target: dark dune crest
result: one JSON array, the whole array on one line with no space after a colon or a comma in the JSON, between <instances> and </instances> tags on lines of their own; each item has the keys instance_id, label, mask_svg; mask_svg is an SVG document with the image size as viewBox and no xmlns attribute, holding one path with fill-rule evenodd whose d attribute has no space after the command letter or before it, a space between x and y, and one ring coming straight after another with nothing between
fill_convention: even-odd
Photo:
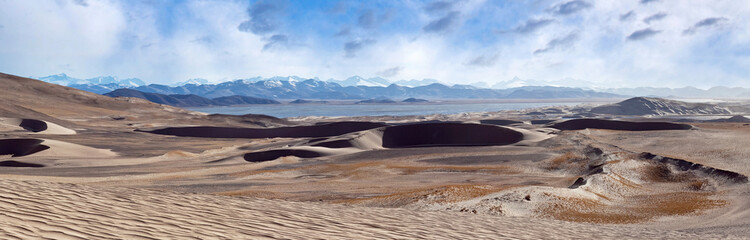
<instances>
[{"instance_id":1,"label":"dark dune crest","mask_svg":"<svg viewBox=\"0 0 750 240\"><path fill-rule=\"evenodd\" d=\"M313 158L323 156L320 153L313 151L293 149L281 149L279 150L273 150L258 152L248 153L243 156L245 161L252 162L262 162L274 160L281 157L293 156L301 158Z\"/></svg>"},{"instance_id":2,"label":"dark dune crest","mask_svg":"<svg viewBox=\"0 0 750 240\"><path fill-rule=\"evenodd\" d=\"M48 127L46 122L40 120L32 119L22 119L22 120L19 126L25 129L26 130L33 132L39 132L47 130Z\"/></svg>"},{"instance_id":3,"label":"dark dune crest","mask_svg":"<svg viewBox=\"0 0 750 240\"><path fill-rule=\"evenodd\" d=\"M156 134L186 137L223 138L246 138L250 139L259 138L267 138L286 137L291 138L314 137L327 137L336 136L348 133L372 129L385 126L383 123L367 122L336 122L318 125L290 127L268 128L241 128L200 126L196 127L176 127L166 128L148 131L142 130L136 130Z\"/></svg>"},{"instance_id":4,"label":"dark dune crest","mask_svg":"<svg viewBox=\"0 0 750 240\"><path fill-rule=\"evenodd\" d=\"M550 119L540 119L538 120L532 120L530 121L532 125L542 125L551 123L556 121L558 120Z\"/></svg>"},{"instance_id":5,"label":"dark dune crest","mask_svg":"<svg viewBox=\"0 0 750 240\"><path fill-rule=\"evenodd\" d=\"M550 127L562 130L581 130L589 128L600 129L630 131L645 131L668 130L687 130L692 129L692 126L687 124L681 124L665 122L635 122L599 119L575 119L553 124Z\"/></svg>"},{"instance_id":6,"label":"dark dune crest","mask_svg":"<svg viewBox=\"0 0 750 240\"><path fill-rule=\"evenodd\" d=\"M25 167L38 168L43 167L45 166L41 164L29 163L21 162L10 160L6 160L8 161L4 161L0 162L0 167Z\"/></svg>"},{"instance_id":7,"label":"dark dune crest","mask_svg":"<svg viewBox=\"0 0 750 240\"><path fill-rule=\"evenodd\" d=\"M0 155L12 155L12 157L19 157L29 155L49 149L49 146L44 145L40 144L45 140L37 139L0 139Z\"/></svg>"},{"instance_id":8,"label":"dark dune crest","mask_svg":"<svg viewBox=\"0 0 750 240\"><path fill-rule=\"evenodd\" d=\"M331 148L345 148L354 147L354 146L351 141L352 140L344 139L339 139L341 140L324 141L320 141L310 146L315 146Z\"/></svg>"},{"instance_id":9,"label":"dark dune crest","mask_svg":"<svg viewBox=\"0 0 750 240\"><path fill-rule=\"evenodd\" d=\"M748 183L748 177L744 175L738 173L720 169L718 169L684 160L661 156L646 152L643 152L638 156L643 159L650 160L675 166L675 167L681 171L697 171L712 177L725 179L732 183Z\"/></svg>"},{"instance_id":10,"label":"dark dune crest","mask_svg":"<svg viewBox=\"0 0 750 240\"><path fill-rule=\"evenodd\" d=\"M226 114L211 114L206 117L212 121L230 123L234 122L238 123L249 124L253 124L265 127L276 126L292 125L292 123L284 119L282 119L271 116L259 114L232 115Z\"/></svg>"},{"instance_id":11,"label":"dark dune crest","mask_svg":"<svg viewBox=\"0 0 750 240\"><path fill-rule=\"evenodd\" d=\"M395 126L385 128L383 134L383 147L390 148L420 147L429 146L480 146L507 145L519 142L523 139L523 134L507 128L491 125L452 123L428 123L424 124L418 124Z\"/></svg>"}]
</instances>

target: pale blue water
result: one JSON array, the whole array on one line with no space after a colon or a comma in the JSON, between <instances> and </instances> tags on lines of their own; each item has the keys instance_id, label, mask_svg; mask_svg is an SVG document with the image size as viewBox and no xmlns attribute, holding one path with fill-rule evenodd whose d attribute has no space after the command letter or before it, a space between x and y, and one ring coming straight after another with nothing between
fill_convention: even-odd
<instances>
[{"instance_id":1,"label":"pale blue water","mask_svg":"<svg viewBox=\"0 0 750 240\"><path fill-rule=\"evenodd\" d=\"M551 106L571 106L580 104L580 102L553 102L541 103L538 102L534 103L437 103L415 104L267 104L220 107L202 107L188 108L186 109L212 114L216 113L237 115L250 114L263 114L281 118L305 116L383 116L387 115L392 116L417 115L442 114L454 114L468 112L492 112L506 110L515 110Z\"/></svg>"}]
</instances>

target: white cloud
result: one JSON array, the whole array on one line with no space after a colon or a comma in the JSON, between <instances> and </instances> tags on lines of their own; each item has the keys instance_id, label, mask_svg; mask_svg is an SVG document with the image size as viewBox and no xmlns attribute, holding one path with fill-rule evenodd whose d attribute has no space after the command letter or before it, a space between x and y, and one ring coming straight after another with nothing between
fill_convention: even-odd
<instances>
[{"instance_id":1,"label":"white cloud","mask_svg":"<svg viewBox=\"0 0 750 240\"><path fill-rule=\"evenodd\" d=\"M671 86L722 84L743 84L750 87L750 79L730 66L748 66L749 55L733 54L711 55L707 48L722 48L708 42L721 40L726 52L750 47L750 4L745 1L721 1L697 0L687 4L676 4L663 0L641 5L638 1L587 1L591 5L580 11L558 16L545 10L563 1L538 1L528 8L532 11L509 19L500 15L478 16L481 12L496 9L493 1L458 1L444 11L426 11L425 4L415 1L404 1L400 11L410 12L409 19L415 26L387 32L352 32L352 36L333 36L345 23L331 23L318 19L326 28L335 29L328 35L277 28L273 33L288 36L283 47L264 48L268 37L240 31L236 27L248 19L247 10L250 3L243 1L188 1L174 9L171 31L166 33L159 27L163 17L153 2L102 0L89 0L85 6L62 0L16 1L0 1L0 71L27 76L35 76L65 72L73 76L88 77L111 74L123 77L138 77L151 82L170 83L197 77L213 80L243 78L256 76L297 75L305 77L344 78L352 75L375 76L398 65L398 79L416 79L431 78L454 83L468 83L482 81L492 83L509 79L515 76L540 80L581 79L610 86L646 85ZM552 19L555 23L530 34L497 34L493 30L510 29L530 19ZM441 34L426 34L422 28L451 11L458 11L460 15L452 29ZM719 28L710 28L685 36L683 31L704 19L713 17L730 19ZM534 55L535 50L544 48L554 39L566 36L576 32L576 39L567 43L566 47ZM620 16L631 11L640 19L663 11L668 17L647 24L642 21L621 21ZM374 39L347 58L343 45L357 38ZM626 41L627 36L647 27L661 32L641 41ZM699 58L716 58L715 62L726 63L729 67L703 62ZM385 30L388 24L403 24L393 20L378 27ZM476 58L487 64L466 64ZM477 22L493 24L477 27ZM361 14L354 14L353 24ZM477 37L487 39L473 42Z\"/></svg>"}]
</instances>

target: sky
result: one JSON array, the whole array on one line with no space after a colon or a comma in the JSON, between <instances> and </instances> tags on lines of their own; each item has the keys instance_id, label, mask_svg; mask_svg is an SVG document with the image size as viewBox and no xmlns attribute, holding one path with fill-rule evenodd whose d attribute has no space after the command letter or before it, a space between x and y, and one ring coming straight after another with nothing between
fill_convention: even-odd
<instances>
[{"instance_id":1,"label":"sky","mask_svg":"<svg viewBox=\"0 0 750 240\"><path fill-rule=\"evenodd\" d=\"M125 78L136 77L150 83L172 83L194 78L204 78L215 82L255 77L291 76L343 79L355 75L366 77L381 77L393 80L431 79L460 84L483 82L490 84L509 80L514 77L547 81L586 81L602 86L621 87L750 86L750 1L740 0L457 0L418 1L414 0L358 1L258 0L0 0L0 72L24 76L43 76L62 73L81 78L109 75Z\"/></svg>"}]
</instances>

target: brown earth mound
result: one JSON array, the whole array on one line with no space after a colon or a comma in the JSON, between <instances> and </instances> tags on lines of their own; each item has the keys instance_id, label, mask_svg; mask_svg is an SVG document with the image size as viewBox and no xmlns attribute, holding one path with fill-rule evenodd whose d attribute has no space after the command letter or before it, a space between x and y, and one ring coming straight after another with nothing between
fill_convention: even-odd
<instances>
[{"instance_id":1,"label":"brown earth mound","mask_svg":"<svg viewBox=\"0 0 750 240\"><path fill-rule=\"evenodd\" d=\"M286 137L290 138L313 137L329 137L386 126L384 123L364 122L335 122L319 125L291 127L267 128L241 128L201 126L197 127L175 127L159 129L150 131L138 130L137 131L147 132L155 134L188 137L223 138L267 138Z\"/></svg>"},{"instance_id":2,"label":"brown earth mound","mask_svg":"<svg viewBox=\"0 0 750 240\"><path fill-rule=\"evenodd\" d=\"M323 156L320 153L313 151L294 149L283 149L281 150L274 150L258 152L248 153L244 155L244 159L249 162L262 162L274 160L281 157L293 156L301 158L313 158Z\"/></svg>"},{"instance_id":3,"label":"brown earth mound","mask_svg":"<svg viewBox=\"0 0 750 240\"><path fill-rule=\"evenodd\" d=\"M705 122L733 122L746 123L750 123L750 119L747 118L741 115L737 115L729 118L721 119L709 120Z\"/></svg>"},{"instance_id":4,"label":"brown earth mound","mask_svg":"<svg viewBox=\"0 0 750 240\"><path fill-rule=\"evenodd\" d=\"M581 130L589 128L598 129L618 130L629 131L643 131L666 130L688 130L692 128L692 126L687 124L681 124L665 122L635 122L599 119L576 119L550 125L550 127L562 130Z\"/></svg>"},{"instance_id":5,"label":"brown earth mound","mask_svg":"<svg viewBox=\"0 0 750 240\"><path fill-rule=\"evenodd\" d=\"M45 140L37 139L0 139L0 155L12 155L12 157L17 157L24 156L32 154L49 149L49 146L44 145L40 144Z\"/></svg>"},{"instance_id":6,"label":"brown earth mound","mask_svg":"<svg viewBox=\"0 0 750 240\"><path fill-rule=\"evenodd\" d=\"M661 156L656 155L646 152L644 152L639 155L640 158L659 162L669 164L674 166L681 171L697 171L712 177L717 178L721 178L725 179L730 182L735 183L748 183L748 177L738 173L720 169L718 169L700 164L695 163L684 160Z\"/></svg>"},{"instance_id":7,"label":"brown earth mound","mask_svg":"<svg viewBox=\"0 0 750 240\"><path fill-rule=\"evenodd\" d=\"M425 124L418 124L386 127L383 133L383 147L390 148L416 147L429 146L477 146L506 145L518 142L523 139L523 134L507 128L491 125L452 123L429 123Z\"/></svg>"}]
</instances>

